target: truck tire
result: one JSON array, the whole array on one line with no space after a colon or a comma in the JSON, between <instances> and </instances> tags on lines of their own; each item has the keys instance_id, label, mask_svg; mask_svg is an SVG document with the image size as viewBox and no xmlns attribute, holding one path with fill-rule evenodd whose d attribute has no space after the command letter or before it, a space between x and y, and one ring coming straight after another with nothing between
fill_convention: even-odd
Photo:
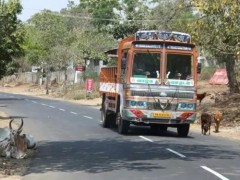
<instances>
[{"instance_id":1,"label":"truck tire","mask_svg":"<svg viewBox=\"0 0 240 180\"><path fill-rule=\"evenodd\" d=\"M160 126L159 127L160 131L165 132L167 131L168 127L166 125L162 125Z\"/></svg>"},{"instance_id":2,"label":"truck tire","mask_svg":"<svg viewBox=\"0 0 240 180\"><path fill-rule=\"evenodd\" d=\"M122 118L119 112L118 111L117 118L118 126L118 130L119 134L127 134L128 133L129 125L130 127L130 122L123 119Z\"/></svg>"},{"instance_id":3,"label":"truck tire","mask_svg":"<svg viewBox=\"0 0 240 180\"><path fill-rule=\"evenodd\" d=\"M102 126L105 128L109 128L111 123L110 121L111 121L110 117L111 119L110 113L109 115L106 109L105 105L103 102L101 112L101 116Z\"/></svg>"},{"instance_id":4,"label":"truck tire","mask_svg":"<svg viewBox=\"0 0 240 180\"><path fill-rule=\"evenodd\" d=\"M180 124L182 125L178 125L177 128L178 136L180 137L184 137L188 136L190 125L188 124Z\"/></svg>"}]
</instances>

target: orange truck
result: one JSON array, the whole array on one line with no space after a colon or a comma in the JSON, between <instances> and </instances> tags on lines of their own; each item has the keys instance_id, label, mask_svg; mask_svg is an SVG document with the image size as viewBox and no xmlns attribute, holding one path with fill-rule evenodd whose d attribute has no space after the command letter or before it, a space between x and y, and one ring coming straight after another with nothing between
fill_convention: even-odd
<instances>
[{"instance_id":1,"label":"orange truck","mask_svg":"<svg viewBox=\"0 0 240 180\"><path fill-rule=\"evenodd\" d=\"M196 118L196 91L198 71L197 53L195 45L191 41L191 35L180 32L173 32L147 30L135 32L137 33L120 41L117 51L117 67L105 67L101 68L100 77L100 92L102 96L101 113L102 126L106 128L117 126L119 134L127 134L131 124L138 126L150 126L153 130L166 131L168 127L172 127L177 128L177 132L179 136L183 137L187 136L189 132L190 124L194 122Z\"/></svg>"}]
</instances>

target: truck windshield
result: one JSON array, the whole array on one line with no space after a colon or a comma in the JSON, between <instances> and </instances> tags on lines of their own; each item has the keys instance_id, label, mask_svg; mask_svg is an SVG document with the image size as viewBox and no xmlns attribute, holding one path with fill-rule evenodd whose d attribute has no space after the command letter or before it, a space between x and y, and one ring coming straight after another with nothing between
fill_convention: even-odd
<instances>
[{"instance_id":1,"label":"truck windshield","mask_svg":"<svg viewBox=\"0 0 240 180\"><path fill-rule=\"evenodd\" d=\"M182 80L180 81L181 83L179 84L175 84L178 82L176 81L170 81L170 83L173 83L169 85L184 85L185 84L191 86L193 85L193 59L192 55L186 55L172 54L168 54L167 57L167 61L166 78L169 80L173 79L174 80Z\"/></svg>"},{"instance_id":2,"label":"truck windshield","mask_svg":"<svg viewBox=\"0 0 240 180\"><path fill-rule=\"evenodd\" d=\"M132 73L132 77L135 78L159 78L160 74L160 53L142 52L140 53L135 53L134 55Z\"/></svg>"}]
</instances>

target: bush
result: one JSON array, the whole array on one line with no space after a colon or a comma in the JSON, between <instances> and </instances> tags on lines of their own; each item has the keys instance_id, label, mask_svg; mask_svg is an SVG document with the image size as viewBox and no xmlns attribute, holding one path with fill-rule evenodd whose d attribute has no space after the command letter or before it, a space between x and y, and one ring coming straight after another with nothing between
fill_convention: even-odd
<instances>
[{"instance_id":1,"label":"bush","mask_svg":"<svg viewBox=\"0 0 240 180\"><path fill-rule=\"evenodd\" d=\"M199 76L199 80L209 80L212 76L214 73L216 69L216 67L202 67L202 70L200 75Z\"/></svg>"},{"instance_id":2,"label":"bush","mask_svg":"<svg viewBox=\"0 0 240 180\"><path fill-rule=\"evenodd\" d=\"M97 72L89 71L84 71L86 72L82 73L82 76L84 81L88 78L94 79L94 81L98 80L99 78L99 76Z\"/></svg>"},{"instance_id":3,"label":"bush","mask_svg":"<svg viewBox=\"0 0 240 180\"><path fill-rule=\"evenodd\" d=\"M86 99L86 95L83 93L79 94L74 94L72 98L73 100L77 100Z\"/></svg>"}]
</instances>

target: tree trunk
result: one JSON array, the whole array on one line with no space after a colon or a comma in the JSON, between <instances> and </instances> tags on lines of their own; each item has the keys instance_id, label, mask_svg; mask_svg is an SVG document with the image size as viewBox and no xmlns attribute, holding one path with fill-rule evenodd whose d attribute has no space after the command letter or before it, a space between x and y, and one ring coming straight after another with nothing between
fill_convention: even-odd
<instances>
[{"instance_id":1,"label":"tree trunk","mask_svg":"<svg viewBox=\"0 0 240 180\"><path fill-rule=\"evenodd\" d=\"M236 93L240 93L239 87L239 83L237 81L237 75L235 71L235 58L232 56L228 56L228 58L226 60L226 66L227 74L229 82L230 94Z\"/></svg>"}]
</instances>

